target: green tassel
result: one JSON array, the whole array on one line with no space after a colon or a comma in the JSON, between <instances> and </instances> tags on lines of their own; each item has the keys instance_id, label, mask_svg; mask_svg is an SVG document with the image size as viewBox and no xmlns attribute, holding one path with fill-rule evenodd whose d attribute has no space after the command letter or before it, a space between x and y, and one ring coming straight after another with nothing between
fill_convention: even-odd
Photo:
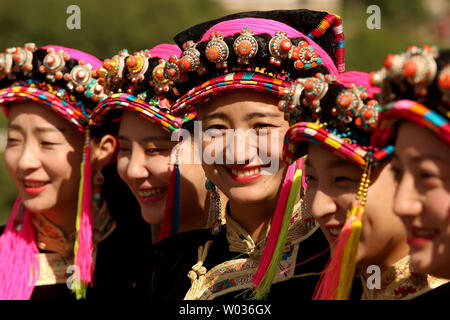
<instances>
[{"instance_id":1,"label":"green tassel","mask_svg":"<svg viewBox=\"0 0 450 320\"><path fill-rule=\"evenodd\" d=\"M283 219L278 240L269 266L260 284L253 292L252 299L258 300L266 298L270 290L273 281L278 271L285 244L289 226L292 217L293 209L300 191L302 176L302 169L297 169L294 175Z\"/></svg>"},{"instance_id":2,"label":"green tassel","mask_svg":"<svg viewBox=\"0 0 450 320\"><path fill-rule=\"evenodd\" d=\"M81 218L82 205L83 191L84 180L85 178L83 174L81 174L80 185L79 184L78 206L76 220L76 237L74 247L74 256L75 258L78 248L78 242L79 244L78 233L80 228ZM80 282L79 289L76 283L78 279L74 279L72 285L72 293L76 293L76 299L78 300L86 297L86 286L80 279L79 284ZM84 158L81 164L81 173L85 172L84 171L84 167L85 163Z\"/></svg>"}]
</instances>

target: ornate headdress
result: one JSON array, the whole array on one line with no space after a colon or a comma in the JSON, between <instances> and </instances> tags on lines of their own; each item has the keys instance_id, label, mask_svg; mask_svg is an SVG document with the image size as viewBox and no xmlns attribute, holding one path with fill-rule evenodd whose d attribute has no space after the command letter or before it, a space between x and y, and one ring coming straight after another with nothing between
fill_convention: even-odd
<instances>
[{"instance_id":1,"label":"ornate headdress","mask_svg":"<svg viewBox=\"0 0 450 320\"><path fill-rule=\"evenodd\" d=\"M234 14L200 24L178 34L174 39L184 51L179 59L174 58L166 63L165 71L172 76L175 85L182 96L176 100L172 107L172 112L177 115L185 113L211 98L211 96L239 88L246 88L277 93L279 86L283 86L301 76L311 76L318 72L336 75L344 70L344 38L341 18L335 15L307 10L281 10L262 12L247 12Z\"/></svg>"},{"instance_id":2,"label":"ornate headdress","mask_svg":"<svg viewBox=\"0 0 450 320\"><path fill-rule=\"evenodd\" d=\"M323 148L364 169L360 186L341 233L337 240L335 249L317 287L313 299L348 299L355 270L356 249L358 244L361 227L361 222L369 184L371 168L383 162L393 150L392 145L382 149L373 148L370 144L370 133L376 126L381 108L377 101L368 99L374 94L373 88L365 89L369 84L369 75L359 72L349 72L336 78L319 74L314 77L299 79L290 87L280 90L281 101L279 105L281 110L285 111L288 120L295 124L286 133L284 149L284 157L289 163L302 156L306 153L306 149L302 147L305 142L319 145Z\"/></svg>"},{"instance_id":3,"label":"ornate headdress","mask_svg":"<svg viewBox=\"0 0 450 320\"><path fill-rule=\"evenodd\" d=\"M80 269L79 278L82 284L81 289L74 286L78 298L84 296L86 285L92 284L93 268L93 258L91 196L91 182L89 132L88 125L90 113L97 102L106 97L103 91L103 87L99 85L97 68L101 65L101 61L86 53L73 49L51 45L43 47L38 49L33 43L28 43L23 47L8 48L0 57L0 104L7 115L8 105L14 102L23 101L34 101L55 112L75 125L79 131L84 132L86 137L83 155L76 226L77 235L75 245L75 263ZM22 207L19 196L4 232L0 239L0 299L28 299L31 295L39 273L39 264L35 257L37 250L34 238L34 232L29 221L31 213L27 212L23 218L18 216L18 211ZM20 264L22 271L16 269ZM11 286L12 281L15 285Z\"/></svg>"},{"instance_id":4,"label":"ornate headdress","mask_svg":"<svg viewBox=\"0 0 450 320\"><path fill-rule=\"evenodd\" d=\"M216 95L241 88L271 93L277 96L282 88L287 88L299 77L312 76L318 72L335 75L344 71L344 37L341 18L332 14L307 10L280 10L264 12L260 11L237 13L197 25L182 32L175 37L175 41L184 51L178 59L172 58L165 64L165 71L170 77L181 96L174 103L171 110L174 115L182 115L193 110ZM279 264L279 260L285 239L286 232L290 219L289 203L294 203L298 192L289 192L291 185L299 188L300 184L291 180L301 178L301 168L296 167L295 174L286 177L281 193L287 195L277 205L263 255L258 269L253 279L255 298L261 298L267 295Z\"/></svg>"},{"instance_id":5,"label":"ornate headdress","mask_svg":"<svg viewBox=\"0 0 450 320\"><path fill-rule=\"evenodd\" d=\"M105 59L100 70L100 81L109 96L98 105L93 111L90 120L91 125L101 125L106 114L113 110L127 110L135 112L141 116L160 125L165 129L174 131L180 128L182 124L195 118L196 113L189 113L180 118L172 116L170 112L171 102L179 94L164 70L167 59L179 56L181 52L176 45L161 44L149 50L141 50L130 55L126 48L110 59Z\"/></svg>"},{"instance_id":6,"label":"ornate headdress","mask_svg":"<svg viewBox=\"0 0 450 320\"><path fill-rule=\"evenodd\" d=\"M280 89L280 95L282 99L279 104L280 110L284 111L286 119L293 124L286 134L283 156L286 161L291 163L305 154L302 142L313 142L357 165L364 167L369 159L375 165L392 151L390 147L386 149L374 149L370 144L371 132L376 126L381 108L377 100L368 98L373 95L373 88L367 89L368 81L368 75L360 72L349 72L340 76L338 80L333 76L318 74L314 77L297 79L295 83L289 87Z\"/></svg>"},{"instance_id":7,"label":"ornate headdress","mask_svg":"<svg viewBox=\"0 0 450 320\"><path fill-rule=\"evenodd\" d=\"M429 129L446 143L450 145L450 50L439 50L433 46L424 46L420 48L416 46L411 46L403 53L395 55L390 54L385 58L382 70L371 73L371 80L372 84L381 88L380 100L385 104L385 110L381 115L380 122L372 137L373 144L383 146L392 141L395 124L401 119L406 119Z\"/></svg>"}]
</instances>

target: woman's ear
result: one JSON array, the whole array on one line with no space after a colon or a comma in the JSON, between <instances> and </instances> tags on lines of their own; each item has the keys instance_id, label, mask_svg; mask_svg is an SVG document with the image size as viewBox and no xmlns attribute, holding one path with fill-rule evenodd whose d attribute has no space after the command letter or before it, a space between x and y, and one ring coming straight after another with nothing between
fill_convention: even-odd
<instances>
[{"instance_id":1,"label":"woman's ear","mask_svg":"<svg viewBox=\"0 0 450 320\"><path fill-rule=\"evenodd\" d=\"M91 159L92 167L94 172L101 171L111 162L112 158L115 153L117 144L117 139L113 135L105 134L98 143L95 141L91 141L93 142L92 147L92 152Z\"/></svg>"}]
</instances>

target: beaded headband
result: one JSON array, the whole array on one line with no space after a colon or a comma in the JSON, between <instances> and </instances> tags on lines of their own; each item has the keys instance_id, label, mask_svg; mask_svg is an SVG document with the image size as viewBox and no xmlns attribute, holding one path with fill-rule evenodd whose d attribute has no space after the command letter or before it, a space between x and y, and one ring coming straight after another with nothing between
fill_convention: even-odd
<instances>
[{"instance_id":1,"label":"beaded headband","mask_svg":"<svg viewBox=\"0 0 450 320\"><path fill-rule=\"evenodd\" d=\"M222 75L205 82L198 86L193 88L180 98L175 101L171 108L171 114L183 114L187 112L193 112L201 104L208 101L211 97L222 94L231 90L242 89L250 89L258 91L269 92L274 94L278 94L280 88L288 86L291 83L280 79L270 78L259 73L249 72L238 72Z\"/></svg>"},{"instance_id":2,"label":"beaded headband","mask_svg":"<svg viewBox=\"0 0 450 320\"><path fill-rule=\"evenodd\" d=\"M191 113L182 118L173 117L169 112L164 111L170 107L170 102L164 98L153 98L146 102L132 95L124 93L116 93L118 94L113 94L101 102L92 112L90 121L91 125L99 125L102 123L105 116L110 110L125 110L130 111L139 115L146 119L149 119L164 128L174 131L181 128L182 124L195 118L195 114Z\"/></svg>"},{"instance_id":3,"label":"beaded headband","mask_svg":"<svg viewBox=\"0 0 450 320\"><path fill-rule=\"evenodd\" d=\"M383 101L390 102L385 106L386 110L381 115L379 125L372 135L372 144L382 146L388 143L394 131L395 124L402 119L406 119L429 129L446 143L450 143L450 54L448 50L440 51L434 46L424 46L420 48L412 46L404 53L396 55L389 54L385 59L383 69L371 74L371 82L381 88Z\"/></svg>"},{"instance_id":4,"label":"beaded headband","mask_svg":"<svg viewBox=\"0 0 450 320\"><path fill-rule=\"evenodd\" d=\"M162 44L148 50L144 50L131 54L125 49L121 51L111 59L105 59L103 65L100 71L101 75L101 82L105 89L110 95L96 107L92 113L90 121L91 125L101 125L106 114L112 110L125 110L132 111L168 130L176 130L181 128L182 124L195 118L196 113L188 113L181 118L175 117L169 112L171 103L167 96L172 96L176 94L176 90L172 87L173 82L167 78L163 69L167 59L170 55L175 56L179 55L180 51L176 45Z\"/></svg>"},{"instance_id":5,"label":"beaded headband","mask_svg":"<svg viewBox=\"0 0 450 320\"><path fill-rule=\"evenodd\" d=\"M186 110L193 110L192 104L199 104L203 102L202 98L214 93L216 89L209 86L211 81L218 82L213 78L220 77L224 74L232 74L231 79L222 83L220 89L220 93L237 88L247 87L242 83L245 77L252 73L250 81L258 81L257 87L269 86L273 85L274 79L292 82L296 77L312 75L319 71L325 73L338 74L338 70L330 56L336 53L336 57L339 62L339 70L343 70L343 36L340 17L326 14L317 27L311 32L307 36L293 27L276 20L247 17L225 20L209 27L197 43L191 40L185 42L182 46L184 51L179 59L172 57L166 62L165 72L175 85L188 82L191 88L196 87L177 100L172 110L173 114L181 114ZM332 49L328 48L329 53L311 39L322 34L330 27L330 23L335 24L334 28L336 39L340 39ZM192 91L198 92L196 97L193 101ZM202 89L209 92L201 95ZM194 28L203 29L203 26ZM237 77L237 82L232 79Z\"/></svg>"},{"instance_id":6,"label":"beaded headband","mask_svg":"<svg viewBox=\"0 0 450 320\"><path fill-rule=\"evenodd\" d=\"M292 123L297 122L286 132L283 154L285 161L291 163L301 156L302 151L299 147L299 142L305 141L317 144L356 165L364 167L369 157L377 163L393 151L391 146L381 150L373 148L369 145L370 132L376 125L381 108L375 99L367 101L368 95L367 91L364 87L351 84L345 87L337 83L335 78L319 74L311 78L299 79L288 88L281 89L280 94L283 98L279 103L280 110L284 111L287 119ZM323 104L326 110L322 110L319 103L323 99Z\"/></svg>"},{"instance_id":7,"label":"beaded headband","mask_svg":"<svg viewBox=\"0 0 450 320\"><path fill-rule=\"evenodd\" d=\"M28 43L23 47L7 48L5 53L0 54L0 87L4 87L0 91L0 103L4 106L17 101L35 101L55 111L60 115L76 125L79 130L84 132L91 110L96 103L106 97L103 91L103 87L99 85L97 68L102 63L98 59L78 50L56 46L47 46L39 49L32 43Z\"/></svg>"}]
</instances>

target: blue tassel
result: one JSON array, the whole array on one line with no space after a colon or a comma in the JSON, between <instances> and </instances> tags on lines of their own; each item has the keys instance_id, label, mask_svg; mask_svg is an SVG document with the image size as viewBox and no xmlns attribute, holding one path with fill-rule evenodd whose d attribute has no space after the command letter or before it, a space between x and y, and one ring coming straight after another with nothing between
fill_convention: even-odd
<instances>
[{"instance_id":1,"label":"blue tassel","mask_svg":"<svg viewBox=\"0 0 450 320\"><path fill-rule=\"evenodd\" d=\"M174 202L173 217L172 234L177 234L179 229L180 209L180 173L178 164L176 164L175 167L176 174L176 178L175 193L174 198L175 204Z\"/></svg>"}]
</instances>

